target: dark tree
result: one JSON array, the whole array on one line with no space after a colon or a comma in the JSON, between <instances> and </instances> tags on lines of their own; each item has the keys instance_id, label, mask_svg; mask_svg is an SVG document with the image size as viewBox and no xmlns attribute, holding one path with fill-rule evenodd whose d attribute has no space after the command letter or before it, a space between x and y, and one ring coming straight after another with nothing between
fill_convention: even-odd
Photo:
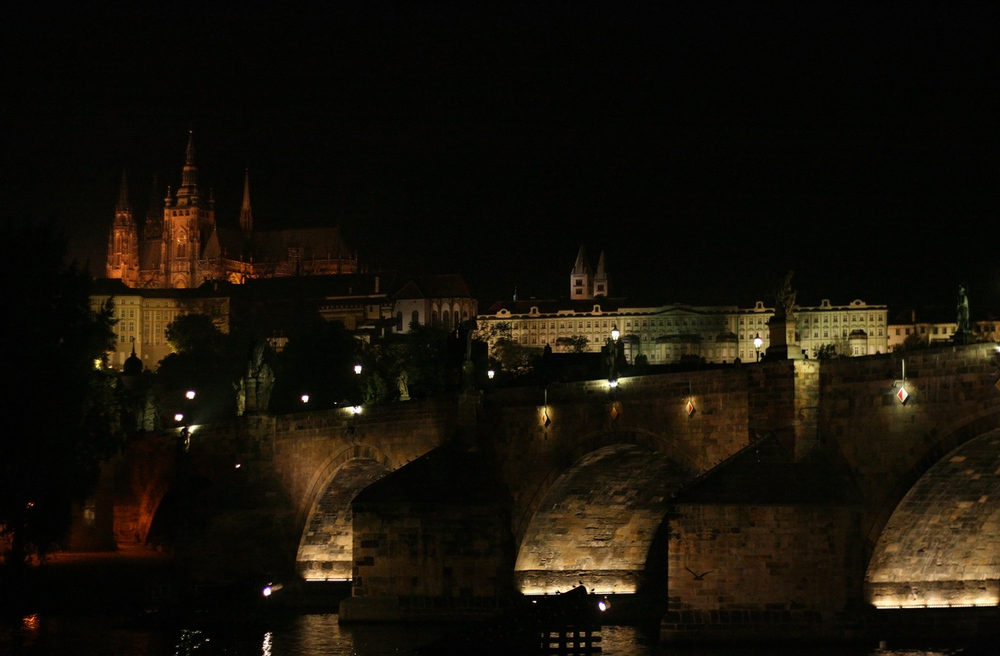
<instances>
[{"instance_id":1,"label":"dark tree","mask_svg":"<svg viewBox=\"0 0 1000 656\"><path fill-rule=\"evenodd\" d=\"M177 411L186 414L188 423L201 423L222 420L235 415L236 408L234 383L240 375L240 360L230 338L216 327L208 316L200 314L189 314L178 317L166 327L166 338L175 352L162 359L157 370L155 387L158 407L165 418L166 425L170 425L171 418ZM184 396L189 389L197 393L192 401Z\"/></svg>"},{"instance_id":2,"label":"dark tree","mask_svg":"<svg viewBox=\"0 0 1000 656\"><path fill-rule=\"evenodd\" d=\"M346 401L354 405L361 402L361 381L354 371L354 365L360 363L360 344L340 321L327 322L317 315L303 323L296 335L291 336L283 351L277 355L275 366L275 386L271 398L271 408L277 412L287 412L301 409L300 397L304 394L310 395L309 407L314 408L327 408Z\"/></svg>"},{"instance_id":3,"label":"dark tree","mask_svg":"<svg viewBox=\"0 0 1000 656\"><path fill-rule=\"evenodd\" d=\"M115 404L115 377L101 366L114 345L111 306L92 311L89 298L91 279L87 272L65 262L65 242L46 226L0 227L0 255L8 266L22 275L6 287L10 330L3 400L4 429L0 434L0 528L7 545L6 563L9 570L20 571L31 553L44 554L64 535L70 524L72 502L85 500L96 484L100 463L120 446Z\"/></svg>"}]
</instances>

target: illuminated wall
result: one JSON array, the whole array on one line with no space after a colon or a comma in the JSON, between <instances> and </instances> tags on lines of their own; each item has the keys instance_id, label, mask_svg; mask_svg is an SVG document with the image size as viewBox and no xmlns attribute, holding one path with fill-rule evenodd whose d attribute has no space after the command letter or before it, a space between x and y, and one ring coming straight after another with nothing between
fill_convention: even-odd
<instances>
[{"instance_id":1,"label":"illuminated wall","mask_svg":"<svg viewBox=\"0 0 1000 656\"><path fill-rule=\"evenodd\" d=\"M880 537L869 565L865 585L868 600L879 608L942 606L996 606L1000 600L1000 428L971 440L947 455L927 472L910 491L896 509Z\"/></svg>"},{"instance_id":2,"label":"illuminated wall","mask_svg":"<svg viewBox=\"0 0 1000 656\"><path fill-rule=\"evenodd\" d=\"M642 583L653 539L665 515L667 498L690 476L684 469L661 454L633 445L619 444L602 448L581 458L553 484L531 520L519 548L515 569L515 584L524 594L552 594L566 591L582 583L590 590L600 593L635 593Z\"/></svg>"},{"instance_id":3,"label":"illuminated wall","mask_svg":"<svg viewBox=\"0 0 1000 656\"><path fill-rule=\"evenodd\" d=\"M352 576L352 556L353 540L351 502L360 490L384 475L387 470L384 464L368 459L350 460L342 466L328 485L321 497L317 499L311 512L301 540L296 560L296 570L305 580L350 580Z\"/></svg>"}]
</instances>

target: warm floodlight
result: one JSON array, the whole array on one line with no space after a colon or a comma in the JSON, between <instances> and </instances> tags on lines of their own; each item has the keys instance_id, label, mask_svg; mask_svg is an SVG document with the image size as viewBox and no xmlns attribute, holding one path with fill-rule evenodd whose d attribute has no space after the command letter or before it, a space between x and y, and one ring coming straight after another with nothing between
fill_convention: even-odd
<instances>
[{"instance_id":1,"label":"warm floodlight","mask_svg":"<svg viewBox=\"0 0 1000 656\"><path fill-rule=\"evenodd\" d=\"M362 412L362 408L360 405L356 405L351 408L353 414L356 415L360 414Z\"/></svg>"},{"instance_id":2,"label":"warm floodlight","mask_svg":"<svg viewBox=\"0 0 1000 656\"><path fill-rule=\"evenodd\" d=\"M196 394L197 393L193 390L189 390L185 393L185 397L189 400L193 400L195 398Z\"/></svg>"}]
</instances>

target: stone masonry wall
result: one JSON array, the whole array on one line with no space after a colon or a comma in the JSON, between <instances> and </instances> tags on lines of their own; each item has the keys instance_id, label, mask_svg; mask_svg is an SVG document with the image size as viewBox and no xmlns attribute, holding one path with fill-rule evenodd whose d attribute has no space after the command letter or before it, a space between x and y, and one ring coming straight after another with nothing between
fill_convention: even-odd
<instances>
[{"instance_id":1,"label":"stone masonry wall","mask_svg":"<svg viewBox=\"0 0 1000 656\"><path fill-rule=\"evenodd\" d=\"M860 580L862 565L855 556L856 512L833 506L680 505L670 520L669 561L669 610L660 629L666 639L680 635L693 639L704 633L730 637L751 636L758 631L761 636L779 637L776 627L760 628L766 624L802 625L800 630L811 631L809 625L830 624L837 613L845 611ZM787 627L781 631L799 630Z\"/></svg>"}]
</instances>

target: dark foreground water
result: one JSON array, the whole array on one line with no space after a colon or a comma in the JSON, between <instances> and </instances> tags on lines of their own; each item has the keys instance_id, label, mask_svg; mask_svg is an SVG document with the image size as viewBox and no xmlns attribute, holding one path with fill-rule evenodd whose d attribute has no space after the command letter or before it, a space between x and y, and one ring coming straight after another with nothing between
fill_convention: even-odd
<instances>
[{"instance_id":1,"label":"dark foreground water","mask_svg":"<svg viewBox=\"0 0 1000 656\"><path fill-rule=\"evenodd\" d=\"M340 626L336 614L307 614L285 618L265 627L194 629L129 629L118 620L107 616L44 616L35 614L0 619L0 655L22 656L207 656L222 655L257 656L325 656L342 655L375 656L407 654L461 629L454 625L362 625ZM949 648L901 648L880 650L877 645L770 647L729 645L723 647L681 648L656 643L656 638L635 627L607 626L602 629L603 653L612 656L773 656L918 656L1000 654L1000 646L984 651L982 644L970 651L955 645ZM428 653L466 653L459 650L441 648Z\"/></svg>"}]
</instances>

